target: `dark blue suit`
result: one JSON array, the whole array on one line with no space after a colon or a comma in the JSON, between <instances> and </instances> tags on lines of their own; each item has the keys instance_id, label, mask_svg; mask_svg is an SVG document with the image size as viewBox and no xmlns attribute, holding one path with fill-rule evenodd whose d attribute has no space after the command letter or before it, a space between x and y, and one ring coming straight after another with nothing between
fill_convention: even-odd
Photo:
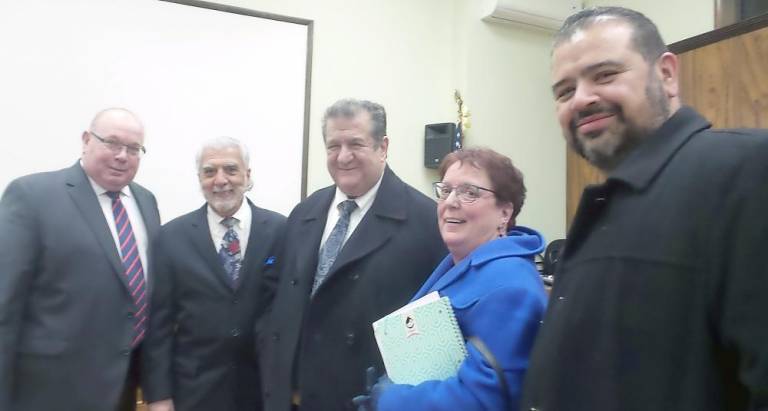
<instances>
[{"instance_id":1,"label":"dark blue suit","mask_svg":"<svg viewBox=\"0 0 768 411\"><path fill-rule=\"evenodd\" d=\"M212 241L207 218L207 205L165 224L162 228L155 251L156 259L151 306L152 314L144 351L144 375L143 382L145 397L149 402L172 398L176 411L257 411L261 409L258 366L253 350L253 324L266 311L275 280L275 255L284 229L285 217L274 212L256 207L249 202L252 218L249 240L243 258L239 286L233 289Z\"/></svg>"}]
</instances>

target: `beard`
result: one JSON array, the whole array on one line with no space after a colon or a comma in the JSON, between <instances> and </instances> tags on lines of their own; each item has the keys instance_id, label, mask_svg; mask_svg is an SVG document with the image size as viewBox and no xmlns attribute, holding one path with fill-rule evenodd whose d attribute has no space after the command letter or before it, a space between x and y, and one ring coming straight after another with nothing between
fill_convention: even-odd
<instances>
[{"instance_id":1,"label":"beard","mask_svg":"<svg viewBox=\"0 0 768 411\"><path fill-rule=\"evenodd\" d=\"M210 193L203 190L204 197L213 210L223 217L228 217L235 213L239 208L243 201L244 194L250 187L243 185L241 186L229 186L222 188L215 188ZM218 196L215 193L232 190L232 194L226 197Z\"/></svg>"},{"instance_id":2,"label":"beard","mask_svg":"<svg viewBox=\"0 0 768 411\"><path fill-rule=\"evenodd\" d=\"M636 118L629 118L621 105L613 103L596 103L577 113L571 121L566 139L573 150L583 158L604 172L609 172L615 169L624 159L665 121L670 115L670 103L666 96L661 82L651 71L645 90L646 104L650 112L649 117L642 123ZM602 113L615 115L615 123L610 128L580 135L577 130L577 125L580 120L589 116ZM590 145L586 143L599 138L603 140Z\"/></svg>"}]
</instances>

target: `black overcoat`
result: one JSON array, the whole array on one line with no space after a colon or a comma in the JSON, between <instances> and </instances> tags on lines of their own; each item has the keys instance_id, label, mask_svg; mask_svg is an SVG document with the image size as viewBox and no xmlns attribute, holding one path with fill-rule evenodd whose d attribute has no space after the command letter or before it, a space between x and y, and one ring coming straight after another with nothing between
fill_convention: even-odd
<instances>
[{"instance_id":1,"label":"black overcoat","mask_svg":"<svg viewBox=\"0 0 768 411\"><path fill-rule=\"evenodd\" d=\"M664 410L735 411L768 408L768 265L765 259L768 220L768 133L764 130L709 130L709 123L690 108L683 107L622 162L603 184L586 188L565 246L546 316L535 345L527 377L522 409L552 411Z\"/></svg>"},{"instance_id":2,"label":"black overcoat","mask_svg":"<svg viewBox=\"0 0 768 411\"><path fill-rule=\"evenodd\" d=\"M350 409L350 398L365 391L365 369L373 364L383 373L383 368L372 330L371 323L407 303L438 263L447 253L438 231L435 202L401 181L391 170L387 168L373 204L344 246L317 293L310 300L310 292L317 264L319 244L326 222L327 212L335 193L335 185L317 191L294 209L288 220L279 284L271 315L261 335L265 411L288 411L291 407L291 394L294 387L301 389L301 411L325 411Z\"/></svg>"}]
</instances>

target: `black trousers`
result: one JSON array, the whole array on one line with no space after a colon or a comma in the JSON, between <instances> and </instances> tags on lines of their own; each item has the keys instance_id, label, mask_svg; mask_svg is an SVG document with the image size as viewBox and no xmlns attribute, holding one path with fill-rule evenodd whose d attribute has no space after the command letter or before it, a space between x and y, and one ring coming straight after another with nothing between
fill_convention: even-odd
<instances>
[{"instance_id":1,"label":"black trousers","mask_svg":"<svg viewBox=\"0 0 768 411\"><path fill-rule=\"evenodd\" d=\"M140 344L137 348L132 351L128 371L121 396L118 406L117 411L136 411L137 399L136 395L139 384L140 372L141 346Z\"/></svg>"}]
</instances>

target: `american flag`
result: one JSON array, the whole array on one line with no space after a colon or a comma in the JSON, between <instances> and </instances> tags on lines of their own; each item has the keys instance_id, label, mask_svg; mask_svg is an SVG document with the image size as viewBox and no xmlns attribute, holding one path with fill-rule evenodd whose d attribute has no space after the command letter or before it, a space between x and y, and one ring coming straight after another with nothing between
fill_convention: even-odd
<instances>
[{"instance_id":1,"label":"american flag","mask_svg":"<svg viewBox=\"0 0 768 411\"><path fill-rule=\"evenodd\" d=\"M452 151L460 150L462 148L463 140L463 130L462 121L458 122L455 128L455 133L453 137L452 146Z\"/></svg>"}]
</instances>

